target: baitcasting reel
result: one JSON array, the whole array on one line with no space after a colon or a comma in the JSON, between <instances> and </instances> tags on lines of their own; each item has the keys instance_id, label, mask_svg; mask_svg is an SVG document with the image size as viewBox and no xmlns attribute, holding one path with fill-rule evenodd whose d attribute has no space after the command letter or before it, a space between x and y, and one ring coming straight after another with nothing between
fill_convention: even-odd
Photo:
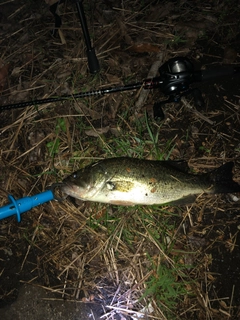
<instances>
[{"instance_id":1,"label":"baitcasting reel","mask_svg":"<svg viewBox=\"0 0 240 320\"><path fill-rule=\"evenodd\" d=\"M212 79L217 78L221 76L227 76L236 74L240 72L240 67L236 67L230 66L226 67L207 70L199 70L195 71L192 62L188 58L184 57L177 57L171 59L166 62L159 68L160 78L162 79L162 83L159 86L161 90L168 98L168 99L154 104L153 109L154 114L154 118L160 120L164 119L164 114L162 108L163 105L170 102L180 102L182 96L193 94L194 102L197 107L204 107L204 101L201 92L198 88L190 88L191 83L199 82Z\"/></svg>"},{"instance_id":2,"label":"baitcasting reel","mask_svg":"<svg viewBox=\"0 0 240 320\"><path fill-rule=\"evenodd\" d=\"M188 58L182 57L177 57L169 60L162 65L159 69L160 76L163 82L161 86L161 90L165 95L170 97L168 99L154 104L153 109L154 114L154 118L160 120L164 119L164 114L162 108L163 105L170 102L180 102L182 96L192 93L194 98L195 105L202 107L204 103L201 93L197 88L189 90L191 83L201 81L201 75L197 72L194 71L194 67L192 63Z\"/></svg>"},{"instance_id":3,"label":"baitcasting reel","mask_svg":"<svg viewBox=\"0 0 240 320\"><path fill-rule=\"evenodd\" d=\"M182 57L178 57L169 60L162 65L159 69L159 72L161 77L163 81L163 83L161 87L162 92L166 95L173 95L171 94L177 95L181 93L181 92L189 89L189 85L191 84L191 75L193 74L194 70L194 69L193 65L189 59Z\"/></svg>"}]
</instances>

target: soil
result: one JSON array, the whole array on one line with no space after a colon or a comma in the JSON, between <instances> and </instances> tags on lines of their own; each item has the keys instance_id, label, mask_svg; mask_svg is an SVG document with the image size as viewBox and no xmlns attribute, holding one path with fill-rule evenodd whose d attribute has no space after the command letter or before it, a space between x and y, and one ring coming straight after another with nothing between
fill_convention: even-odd
<instances>
[{"instance_id":1,"label":"soil","mask_svg":"<svg viewBox=\"0 0 240 320\"><path fill-rule=\"evenodd\" d=\"M5 307L0 310L1 318L6 320L15 319L24 320L29 318L39 320L45 318L51 320L64 319L97 319L97 314L93 311L96 307L86 304L82 302L65 301L57 296L44 289L40 287L25 284L21 286L19 291L17 300L11 304L10 309L9 306Z\"/></svg>"},{"instance_id":2,"label":"soil","mask_svg":"<svg viewBox=\"0 0 240 320\"><path fill-rule=\"evenodd\" d=\"M87 228L78 240L79 225L77 219L85 224L82 216L74 218L70 215L65 227L77 237L72 239L66 230L60 234L59 230L61 223L65 223L62 206L44 204L40 212L35 209L23 216L19 225L13 217L0 221L0 318L5 319L90 319L104 319L110 310L105 308L113 299L116 290L103 291L101 274L95 274L96 270L109 270L101 259L77 266L83 269L81 276L86 284L81 287L74 274L66 278L66 289L64 285L63 270L67 264L71 273L71 261L81 254L70 246L59 252L63 242L69 239L87 255L102 239L100 234L94 237ZM69 78L87 92L95 81L89 76L84 49L78 56L73 45L60 50L60 40L49 36L50 27L55 23L44 1L39 5L22 2L5 1L0 7L0 45L1 49L0 72L1 105L39 98L51 92L61 95L71 94ZM240 241L239 228L240 224L239 195L227 195L222 197L215 196L213 203L208 197L191 208L193 223L186 224L187 236L182 236L193 251L200 251L194 261L199 261L196 290L199 305L190 314L178 315L175 319L240 319ZM205 104L196 110L201 113L200 117L182 103L168 103L163 108L165 118L163 122L161 143L171 140L176 135L176 147L172 155L177 158L186 159L201 172L202 168L214 168L227 161L235 161L234 179L240 183L240 121L239 117L240 99L239 74L194 84L202 92ZM219 68L229 65L238 66L240 62L239 1L211 1L204 3L196 0L196 9L191 1L149 1L148 18L145 13L140 13L134 21L137 25L146 20L151 21L159 28L163 27L172 35L160 49L164 48L167 59L176 56L186 56L193 61L196 68ZM125 75L129 74L127 65L131 63L133 83L146 78L152 61L156 60L158 35L148 36L148 32L134 26L121 15L121 11L132 9L129 1L103 1L102 6L92 1L84 4L90 30L113 26L111 37L107 39L102 31L102 42L95 39L95 47L99 55L100 65L107 75L99 81L106 87L114 85ZM36 160L29 163L17 158L29 149L29 138L22 136L15 141L6 129L1 132L3 141L12 139L16 154L9 158L4 143L1 144L2 162L6 167L1 176L2 199L12 192L20 199L24 191L28 193L36 178L44 169L43 152L41 148L30 156ZM106 112L102 118L97 118L103 107L98 102L91 122L94 127L106 129L106 134L103 139L113 139L109 130L119 128L116 113L121 112L122 94L118 93L105 99ZM39 31L39 41L42 47L38 67L39 74L30 76L33 54L26 49L32 40L31 26L38 38L34 25L35 18L38 28L46 29L45 34ZM67 25L68 39L74 43L81 32L77 15L68 2L63 11L63 27L67 19L73 19L71 26ZM40 110L32 129L36 134L36 140L41 141L53 129L46 126L42 137L41 117L54 118L57 113L49 106L49 117ZM1 111L1 128L6 128L22 116L21 110ZM69 59L56 81L57 85L50 83L51 65L57 59ZM151 92L144 106L152 122L152 107L154 102L166 99L159 90ZM93 137L93 133L86 130L80 144L83 151ZM38 75L42 76L34 93L31 97L25 87L34 82ZM74 68L70 55L81 61L79 74L66 68ZM74 207L80 207L84 213L92 210L87 205L70 200ZM21 54L21 68L27 68L22 75L15 60L18 49ZM113 319L138 319L129 315L115 314ZM70 105L66 102L57 111L60 117ZM141 5L134 2L134 12L141 12ZM39 234L38 214L44 230ZM117 25L113 23L113 15L119 14ZM67 261L64 267L60 266L61 257ZM16 43L15 32L20 34L19 44ZM83 39L76 45L85 49ZM6 183L8 176L17 183ZM125 263L122 259L119 264L124 271ZM9 67L8 80L3 74ZM63 159L67 162L68 153L63 153ZM191 93L185 98L192 103ZM66 76L64 86L59 79ZM129 93L129 101L137 97ZM144 37L144 46L141 41L141 30ZM43 190L49 181L43 180ZM114 38L120 28L122 33ZM9 65L3 65L4 58ZM28 28L28 20L33 22ZM26 28L27 32L22 32L21 28ZM15 50L8 49L12 44ZM60 168L62 176L66 173ZM188 134L190 139L183 140ZM113 50L112 56L107 50ZM207 120L200 118L204 114ZM97 157L96 150L91 151ZM14 66L9 66L13 59ZM96 34L101 37L99 29ZM87 77L89 83L84 83ZM192 302L190 309L194 309ZM52 170L53 175L58 175Z\"/></svg>"}]
</instances>

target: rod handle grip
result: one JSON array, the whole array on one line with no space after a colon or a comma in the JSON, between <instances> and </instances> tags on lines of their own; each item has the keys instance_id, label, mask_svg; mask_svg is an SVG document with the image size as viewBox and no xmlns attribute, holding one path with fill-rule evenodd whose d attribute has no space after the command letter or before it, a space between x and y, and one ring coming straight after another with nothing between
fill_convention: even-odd
<instances>
[{"instance_id":1,"label":"rod handle grip","mask_svg":"<svg viewBox=\"0 0 240 320\"><path fill-rule=\"evenodd\" d=\"M95 50L96 49L92 48L91 49L86 51L87 55L89 70L91 74L95 74L99 72L100 68L98 60L96 56Z\"/></svg>"},{"instance_id":2,"label":"rod handle grip","mask_svg":"<svg viewBox=\"0 0 240 320\"><path fill-rule=\"evenodd\" d=\"M199 81L205 81L213 79L216 79L220 77L226 76L230 76L240 74L240 67L228 66L227 67L219 68L212 68L214 69L196 71L194 75L194 80L198 82Z\"/></svg>"}]
</instances>

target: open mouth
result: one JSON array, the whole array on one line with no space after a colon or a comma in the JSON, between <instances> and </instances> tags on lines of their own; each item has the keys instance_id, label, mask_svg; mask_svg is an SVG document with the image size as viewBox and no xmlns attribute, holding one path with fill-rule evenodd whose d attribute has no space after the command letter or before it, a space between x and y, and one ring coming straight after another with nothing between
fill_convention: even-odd
<instances>
[{"instance_id":1,"label":"open mouth","mask_svg":"<svg viewBox=\"0 0 240 320\"><path fill-rule=\"evenodd\" d=\"M73 185L69 183L61 182L63 183L55 183L50 186L50 188L54 195L54 199L58 201L62 201L66 199L68 195L75 195L75 190L74 185Z\"/></svg>"}]
</instances>

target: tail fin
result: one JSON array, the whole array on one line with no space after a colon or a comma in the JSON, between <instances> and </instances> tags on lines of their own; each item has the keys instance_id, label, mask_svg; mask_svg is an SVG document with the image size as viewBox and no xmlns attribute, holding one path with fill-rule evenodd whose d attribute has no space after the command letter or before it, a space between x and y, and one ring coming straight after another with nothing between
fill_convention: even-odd
<instances>
[{"instance_id":1,"label":"tail fin","mask_svg":"<svg viewBox=\"0 0 240 320\"><path fill-rule=\"evenodd\" d=\"M232 171L234 164L233 162L229 162L214 170L210 173L210 182L214 184L215 188L214 192L217 193L231 193L240 192L240 186L237 182L233 181L233 176Z\"/></svg>"}]
</instances>

